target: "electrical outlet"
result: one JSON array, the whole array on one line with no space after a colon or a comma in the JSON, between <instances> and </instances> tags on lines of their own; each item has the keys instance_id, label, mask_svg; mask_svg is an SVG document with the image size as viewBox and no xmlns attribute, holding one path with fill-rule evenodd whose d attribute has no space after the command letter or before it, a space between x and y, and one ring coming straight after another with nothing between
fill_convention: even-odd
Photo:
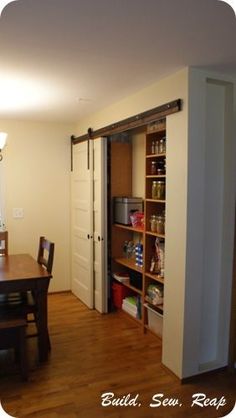
<instances>
[{"instance_id":1,"label":"electrical outlet","mask_svg":"<svg viewBox=\"0 0 236 418\"><path fill-rule=\"evenodd\" d=\"M22 219L24 216L24 212L23 208L13 208L13 218L18 219Z\"/></svg>"}]
</instances>

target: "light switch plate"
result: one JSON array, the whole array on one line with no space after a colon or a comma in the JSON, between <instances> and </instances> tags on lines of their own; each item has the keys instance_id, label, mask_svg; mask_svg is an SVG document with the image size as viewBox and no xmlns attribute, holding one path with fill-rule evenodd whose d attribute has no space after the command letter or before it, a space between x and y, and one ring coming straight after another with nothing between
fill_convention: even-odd
<instances>
[{"instance_id":1,"label":"light switch plate","mask_svg":"<svg viewBox=\"0 0 236 418\"><path fill-rule=\"evenodd\" d=\"M24 212L23 208L13 208L13 218L18 219L22 219L24 216Z\"/></svg>"}]
</instances>

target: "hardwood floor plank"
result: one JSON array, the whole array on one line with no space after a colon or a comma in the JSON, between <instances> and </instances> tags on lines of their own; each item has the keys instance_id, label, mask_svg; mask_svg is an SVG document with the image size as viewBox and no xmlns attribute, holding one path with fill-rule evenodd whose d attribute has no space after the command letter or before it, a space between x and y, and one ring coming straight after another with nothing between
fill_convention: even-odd
<instances>
[{"instance_id":1,"label":"hardwood floor plank","mask_svg":"<svg viewBox=\"0 0 236 418\"><path fill-rule=\"evenodd\" d=\"M230 412L236 399L236 376L222 371L215 374L195 379L189 383L182 385L177 378L167 371L161 364L161 340L150 334L143 335L137 324L120 313L112 313L108 315L101 315L95 311L89 310L70 293L49 295L49 325L52 347L52 351L48 363L39 366L37 362L37 354L35 340L30 338L30 375L29 382L21 382L17 367L9 360L6 364L6 354L1 356L0 397L4 409L10 414L19 418L55 418L59 417L78 418L101 418L105 417L114 418L140 418L169 417L173 418L188 417L205 417L210 418L221 417ZM111 392L120 397L130 393L134 397L139 394L138 401L142 406L114 407L101 407L101 395L106 392ZM226 396L227 404L218 410L212 407L202 408L198 406L191 407L192 395L199 392L204 393L210 398ZM181 400L183 406L150 408L151 396L162 393L167 397L177 398Z\"/></svg>"}]
</instances>

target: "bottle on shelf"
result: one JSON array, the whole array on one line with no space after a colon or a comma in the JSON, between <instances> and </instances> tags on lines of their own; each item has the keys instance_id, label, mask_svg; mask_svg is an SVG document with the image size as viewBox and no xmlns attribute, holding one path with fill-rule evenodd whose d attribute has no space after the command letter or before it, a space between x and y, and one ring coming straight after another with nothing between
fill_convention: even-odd
<instances>
[{"instance_id":1,"label":"bottle on shelf","mask_svg":"<svg viewBox=\"0 0 236 418\"><path fill-rule=\"evenodd\" d=\"M155 154L156 146L155 145L155 141L153 140L151 144L151 154Z\"/></svg>"},{"instance_id":2,"label":"bottle on shelf","mask_svg":"<svg viewBox=\"0 0 236 418\"><path fill-rule=\"evenodd\" d=\"M155 175L157 172L157 162L155 161L151 161L151 174Z\"/></svg>"},{"instance_id":3,"label":"bottle on shelf","mask_svg":"<svg viewBox=\"0 0 236 418\"><path fill-rule=\"evenodd\" d=\"M160 234L164 235L165 233L165 220L163 216L157 216L156 223L156 231L159 235Z\"/></svg>"},{"instance_id":4,"label":"bottle on shelf","mask_svg":"<svg viewBox=\"0 0 236 418\"><path fill-rule=\"evenodd\" d=\"M165 182L160 180L161 181L153 181L152 184L152 189L151 191L152 199L158 200L162 200L165 199Z\"/></svg>"},{"instance_id":5,"label":"bottle on shelf","mask_svg":"<svg viewBox=\"0 0 236 418\"><path fill-rule=\"evenodd\" d=\"M157 220L155 215L151 215L150 220L150 228L151 232L157 232Z\"/></svg>"},{"instance_id":6,"label":"bottle on shelf","mask_svg":"<svg viewBox=\"0 0 236 418\"><path fill-rule=\"evenodd\" d=\"M159 142L159 148L158 150L159 154L162 154L166 152L166 137L163 137Z\"/></svg>"},{"instance_id":7,"label":"bottle on shelf","mask_svg":"<svg viewBox=\"0 0 236 418\"><path fill-rule=\"evenodd\" d=\"M156 140L155 143L155 154L158 154L159 152L159 140Z\"/></svg>"},{"instance_id":8,"label":"bottle on shelf","mask_svg":"<svg viewBox=\"0 0 236 418\"><path fill-rule=\"evenodd\" d=\"M156 199L161 200L165 199L165 182L160 180L160 181L157 182L156 191Z\"/></svg>"},{"instance_id":9,"label":"bottle on shelf","mask_svg":"<svg viewBox=\"0 0 236 418\"><path fill-rule=\"evenodd\" d=\"M165 159L163 160L161 160L157 162L157 170L156 170L158 175L164 175L166 171L165 168Z\"/></svg>"},{"instance_id":10,"label":"bottle on shelf","mask_svg":"<svg viewBox=\"0 0 236 418\"><path fill-rule=\"evenodd\" d=\"M151 190L152 199L157 199L157 181L153 181L152 184L152 192Z\"/></svg>"}]
</instances>

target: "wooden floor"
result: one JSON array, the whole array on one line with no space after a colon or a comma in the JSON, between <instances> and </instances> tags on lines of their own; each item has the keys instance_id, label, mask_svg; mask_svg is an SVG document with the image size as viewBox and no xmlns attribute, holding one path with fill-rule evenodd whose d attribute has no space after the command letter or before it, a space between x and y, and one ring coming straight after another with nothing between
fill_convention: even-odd
<instances>
[{"instance_id":1,"label":"wooden floor","mask_svg":"<svg viewBox=\"0 0 236 418\"><path fill-rule=\"evenodd\" d=\"M90 311L84 306L71 294L49 295L49 318L52 349L50 359L47 364L39 367L36 362L36 347L31 343L31 369L29 382L22 383L15 367L10 370L7 360L2 353L1 364L0 387L0 399L6 412L15 417L44 417L51 418L62 417L94 418L107 417L112 418L127 417L142 418L163 417L173 418L186 417L222 417L231 411L236 399L236 377L222 372L212 376L198 378L190 383L181 385L177 378L163 368L160 361L161 357L161 340L150 334L144 336L136 323L121 313L117 314L101 315L94 311ZM115 406L101 407L101 395L106 392L113 392L118 398L130 394L134 397L139 394L137 401L142 406ZM191 408L192 395L199 392L204 393L210 398L226 398L226 406L221 408L195 406ZM167 398L178 398L183 406L150 408L153 395L161 393Z\"/></svg>"}]
</instances>

